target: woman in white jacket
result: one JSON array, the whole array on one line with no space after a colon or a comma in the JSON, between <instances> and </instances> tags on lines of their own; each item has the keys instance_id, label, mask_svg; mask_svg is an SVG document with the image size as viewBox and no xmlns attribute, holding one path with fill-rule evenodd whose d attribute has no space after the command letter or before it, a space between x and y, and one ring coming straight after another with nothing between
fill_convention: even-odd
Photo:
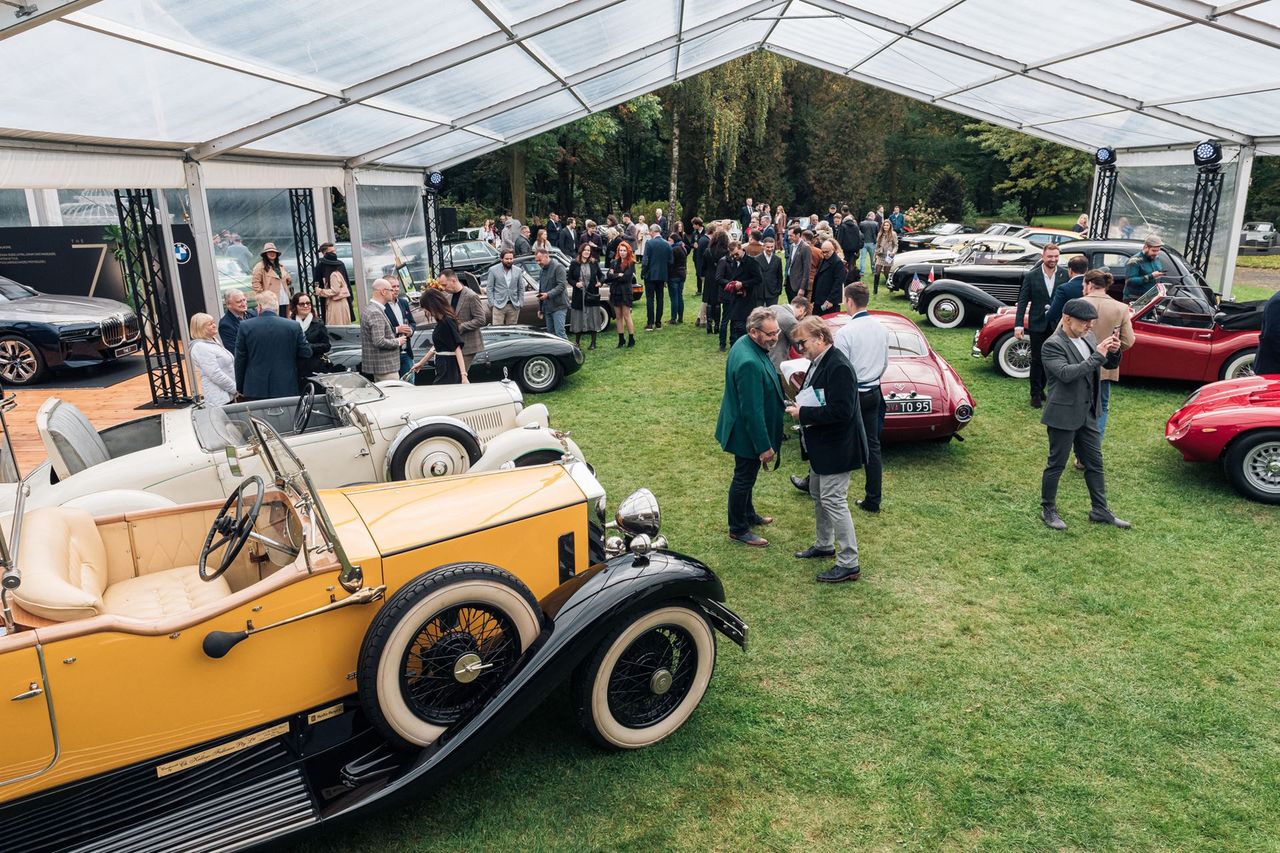
<instances>
[{"instance_id":1,"label":"woman in white jacket","mask_svg":"<svg viewBox=\"0 0 1280 853\"><path fill-rule=\"evenodd\" d=\"M208 313L196 313L190 320L191 360L199 377L205 400L208 405L217 406L225 405L233 400L236 394L234 366L234 357L223 345L219 339L216 322Z\"/></svg>"}]
</instances>

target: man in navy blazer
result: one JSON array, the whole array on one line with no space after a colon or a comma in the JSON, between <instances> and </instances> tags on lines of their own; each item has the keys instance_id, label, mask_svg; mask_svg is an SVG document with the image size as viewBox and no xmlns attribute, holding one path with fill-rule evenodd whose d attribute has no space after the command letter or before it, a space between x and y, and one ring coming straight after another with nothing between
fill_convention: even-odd
<instances>
[{"instance_id":1,"label":"man in navy blazer","mask_svg":"<svg viewBox=\"0 0 1280 853\"><path fill-rule=\"evenodd\" d=\"M415 326L410 305L408 299L400 295L400 281L396 278L388 276L387 280L391 286L391 300L382 307L395 334L405 336L406 340L400 351L400 376L412 371L414 360L411 342Z\"/></svg>"},{"instance_id":2,"label":"man in navy blazer","mask_svg":"<svg viewBox=\"0 0 1280 853\"><path fill-rule=\"evenodd\" d=\"M661 327L661 319L663 312L663 299L670 268L673 262L673 255L671 247L667 240L662 236L660 227L653 223L650 227L650 237L645 243L643 253L643 273L646 296L646 312L647 320L645 330L650 331Z\"/></svg>"},{"instance_id":3,"label":"man in navy blazer","mask_svg":"<svg viewBox=\"0 0 1280 853\"><path fill-rule=\"evenodd\" d=\"M1030 405L1034 408L1042 408L1045 396L1045 372L1042 361L1041 353L1044 342L1056 330L1048 325L1049 308L1057 287L1064 285L1069 277L1067 270L1058 267L1060 251L1056 244L1050 243L1043 248L1041 263L1031 268L1025 275L1020 289L1016 308L1014 332L1016 338L1021 339L1029 332L1031 349L1030 384ZM1024 316L1026 323L1024 332Z\"/></svg>"},{"instance_id":4,"label":"man in navy blazer","mask_svg":"<svg viewBox=\"0 0 1280 853\"><path fill-rule=\"evenodd\" d=\"M274 292L264 291L256 296L261 315L245 320L240 326L236 341L235 360L236 389L239 394L248 399L265 399L297 396L299 385L297 361L311 356L312 351L299 323L279 316L277 297Z\"/></svg>"}]
</instances>

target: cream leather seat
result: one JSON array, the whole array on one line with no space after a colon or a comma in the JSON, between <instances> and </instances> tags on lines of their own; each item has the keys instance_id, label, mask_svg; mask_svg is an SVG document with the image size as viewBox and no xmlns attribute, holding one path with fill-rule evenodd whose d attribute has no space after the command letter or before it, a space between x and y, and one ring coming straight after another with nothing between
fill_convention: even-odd
<instances>
[{"instance_id":1,"label":"cream leather seat","mask_svg":"<svg viewBox=\"0 0 1280 853\"><path fill-rule=\"evenodd\" d=\"M108 585L106 550L92 515L85 510L62 507L46 507L27 511L23 523L18 564L23 580L14 597L21 608L37 616L56 621L68 621L109 614L149 621L178 615L232 595L225 577L208 583L201 580L195 565L149 573Z\"/></svg>"}]
</instances>

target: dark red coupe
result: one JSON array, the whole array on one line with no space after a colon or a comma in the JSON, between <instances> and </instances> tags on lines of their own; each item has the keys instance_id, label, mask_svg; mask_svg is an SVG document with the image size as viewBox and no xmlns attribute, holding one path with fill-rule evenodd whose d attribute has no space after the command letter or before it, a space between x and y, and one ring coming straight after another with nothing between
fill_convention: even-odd
<instances>
[{"instance_id":1,"label":"dark red coupe","mask_svg":"<svg viewBox=\"0 0 1280 853\"><path fill-rule=\"evenodd\" d=\"M1185 460L1193 462L1220 462L1233 486L1245 497L1265 503L1280 504L1280 375L1248 377L1209 384L1192 394L1166 424L1166 440L1181 452Z\"/></svg>"},{"instance_id":2,"label":"dark red coupe","mask_svg":"<svg viewBox=\"0 0 1280 853\"><path fill-rule=\"evenodd\" d=\"M1135 345L1123 355L1120 367L1121 376L1182 380L1201 383L1250 375L1260 335L1257 325L1246 321L1253 328L1233 328L1237 323L1214 306L1204 288L1191 284L1158 284L1131 304ZM975 336L972 351L974 357L992 356L996 371L1013 378L1026 378L1030 371L1030 342L1025 336L1021 341L1014 337L1014 307L1004 307L987 316ZM1111 332L1100 330L1102 338Z\"/></svg>"},{"instance_id":3,"label":"dark red coupe","mask_svg":"<svg viewBox=\"0 0 1280 853\"><path fill-rule=\"evenodd\" d=\"M887 409L883 437L885 444L929 440L947 440L953 437L973 418L976 404L963 381L950 365L931 348L917 326L908 318L893 312L871 311L885 327L889 337L889 364L880 382ZM791 360L783 363L784 378L797 390L802 385L808 362L793 351ZM849 321L848 315L842 313L823 316L834 333Z\"/></svg>"}]
</instances>

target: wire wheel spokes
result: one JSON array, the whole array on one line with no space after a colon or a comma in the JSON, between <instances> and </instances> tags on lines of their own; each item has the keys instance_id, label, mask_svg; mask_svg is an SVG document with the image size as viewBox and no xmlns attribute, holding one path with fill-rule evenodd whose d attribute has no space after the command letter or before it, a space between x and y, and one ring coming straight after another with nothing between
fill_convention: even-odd
<instances>
[{"instance_id":1,"label":"wire wheel spokes","mask_svg":"<svg viewBox=\"0 0 1280 853\"><path fill-rule=\"evenodd\" d=\"M695 679L698 655L694 638L684 628L672 625L660 625L638 636L618 659L610 676L607 694L609 710L618 723L629 728L644 728L662 721L678 707L688 694Z\"/></svg>"},{"instance_id":2,"label":"wire wheel spokes","mask_svg":"<svg viewBox=\"0 0 1280 853\"><path fill-rule=\"evenodd\" d=\"M456 722L502 684L519 656L519 634L513 620L495 605L471 602L448 607L431 616L420 628L406 649L401 666L401 689L404 700L419 718L436 725L449 725Z\"/></svg>"}]
</instances>

